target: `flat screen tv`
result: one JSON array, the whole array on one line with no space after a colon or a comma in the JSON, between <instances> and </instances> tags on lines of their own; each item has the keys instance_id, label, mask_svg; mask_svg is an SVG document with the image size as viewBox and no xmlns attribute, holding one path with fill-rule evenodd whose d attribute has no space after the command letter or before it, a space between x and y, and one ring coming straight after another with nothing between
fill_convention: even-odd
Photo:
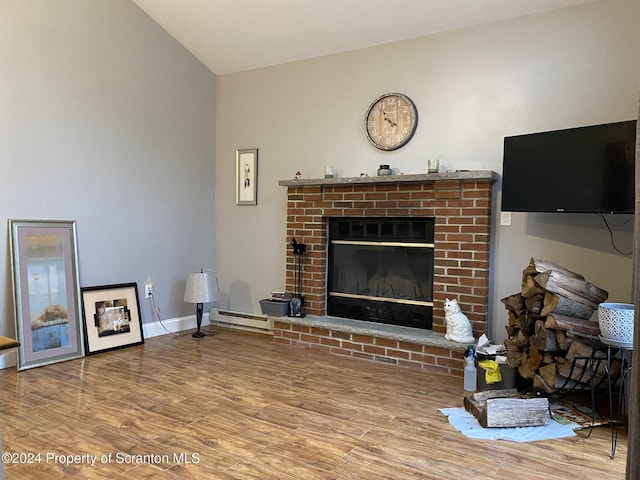
<instances>
[{"instance_id":1,"label":"flat screen tv","mask_svg":"<svg viewBox=\"0 0 640 480\"><path fill-rule=\"evenodd\" d=\"M616 213L633 213L635 196L635 156L636 120L505 137L504 142L502 182L502 211L531 212Z\"/></svg>"}]
</instances>

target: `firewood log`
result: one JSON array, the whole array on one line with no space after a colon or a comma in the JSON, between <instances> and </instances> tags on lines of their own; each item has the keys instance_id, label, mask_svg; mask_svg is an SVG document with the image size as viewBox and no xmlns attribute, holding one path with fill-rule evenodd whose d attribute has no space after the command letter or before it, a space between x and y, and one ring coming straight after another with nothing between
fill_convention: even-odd
<instances>
[{"instance_id":1,"label":"firewood log","mask_svg":"<svg viewBox=\"0 0 640 480\"><path fill-rule=\"evenodd\" d=\"M521 330L519 330L516 336L512 339L515 345L520 348L524 348L529 346L530 344L530 336L526 334Z\"/></svg>"},{"instance_id":2,"label":"firewood log","mask_svg":"<svg viewBox=\"0 0 640 480\"><path fill-rule=\"evenodd\" d=\"M583 303L595 309L597 309L599 303L604 302L608 296L608 292L584 280L581 280L575 277L569 276L558 270L541 272L534 277L534 282L544 290L561 295L581 303Z\"/></svg>"},{"instance_id":3,"label":"firewood log","mask_svg":"<svg viewBox=\"0 0 640 480\"><path fill-rule=\"evenodd\" d=\"M527 351L522 351L521 364L518 368L518 371L522 377L529 380L533 380L537 370L540 365L542 361L542 357L536 349L531 348Z\"/></svg>"},{"instance_id":4,"label":"firewood log","mask_svg":"<svg viewBox=\"0 0 640 480\"><path fill-rule=\"evenodd\" d=\"M535 391L539 391L547 393L552 393L556 390L555 385L555 379L550 386L545 379L539 374L535 374L533 380L533 388Z\"/></svg>"},{"instance_id":5,"label":"firewood log","mask_svg":"<svg viewBox=\"0 0 640 480\"><path fill-rule=\"evenodd\" d=\"M533 348L530 348L528 354L529 354L529 358L531 370L535 371L539 368L542 363L542 357L541 353L537 350Z\"/></svg>"},{"instance_id":6,"label":"firewood log","mask_svg":"<svg viewBox=\"0 0 640 480\"><path fill-rule=\"evenodd\" d=\"M525 300L525 305L528 311L534 314L539 315L542 309L544 300L544 294L538 294L530 297Z\"/></svg>"},{"instance_id":7,"label":"firewood log","mask_svg":"<svg viewBox=\"0 0 640 480\"><path fill-rule=\"evenodd\" d=\"M562 272L565 276L572 277L580 280L584 280L583 276L572 271L558 264L549 261L531 257L529 264L525 269L524 272L533 276L537 274L542 272L554 270Z\"/></svg>"},{"instance_id":8,"label":"firewood log","mask_svg":"<svg viewBox=\"0 0 640 480\"><path fill-rule=\"evenodd\" d=\"M565 373L561 373L564 376L583 382L589 382L593 373L593 379L595 384L599 383L605 378L607 365L606 353L582 342L576 340L572 341L565 358L569 365L564 365L564 371L570 370L573 364L573 373L570 375ZM557 363L560 371L560 362Z\"/></svg>"},{"instance_id":9,"label":"firewood log","mask_svg":"<svg viewBox=\"0 0 640 480\"><path fill-rule=\"evenodd\" d=\"M539 375L544 379L546 384L555 387L555 382L557 371L557 364L554 362L541 366L538 370Z\"/></svg>"},{"instance_id":10,"label":"firewood log","mask_svg":"<svg viewBox=\"0 0 640 480\"><path fill-rule=\"evenodd\" d=\"M526 298L536 295L545 293L544 287L543 288L535 282L533 275L523 273L522 282L521 295Z\"/></svg>"},{"instance_id":11,"label":"firewood log","mask_svg":"<svg viewBox=\"0 0 640 480\"><path fill-rule=\"evenodd\" d=\"M507 365L510 367L516 368L521 365L522 357L522 350L514 343L512 339L509 338L504 341L504 345L506 350Z\"/></svg>"},{"instance_id":12,"label":"firewood log","mask_svg":"<svg viewBox=\"0 0 640 480\"><path fill-rule=\"evenodd\" d=\"M565 351L569 349L569 344L566 331L557 329L555 332L557 342L559 350Z\"/></svg>"},{"instance_id":13,"label":"firewood log","mask_svg":"<svg viewBox=\"0 0 640 480\"><path fill-rule=\"evenodd\" d=\"M591 318L594 312L593 308L587 305L557 294L549 292L546 292L544 296L543 307L539 315L546 316L553 313L587 320Z\"/></svg>"},{"instance_id":14,"label":"firewood log","mask_svg":"<svg viewBox=\"0 0 640 480\"><path fill-rule=\"evenodd\" d=\"M528 312L524 312L520 314L516 320L516 324L520 329L523 332L528 335L533 335L535 332L535 323L537 318L532 314Z\"/></svg>"},{"instance_id":15,"label":"firewood log","mask_svg":"<svg viewBox=\"0 0 640 480\"><path fill-rule=\"evenodd\" d=\"M514 325L506 325L505 328L507 332L507 336L510 338L516 335L520 328Z\"/></svg>"},{"instance_id":16,"label":"firewood log","mask_svg":"<svg viewBox=\"0 0 640 480\"><path fill-rule=\"evenodd\" d=\"M598 322L552 313L547 316L545 322L545 328L558 329L586 335L590 335L595 337L600 334L600 330Z\"/></svg>"},{"instance_id":17,"label":"firewood log","mask_svg":"<svg viewBox=\"0 0 640 480\"><path fill-rule=\"evenodd\" d=\"M539 320L535 322L535 334L530 338L531 346L538 350L545 352L552 352L559 349L556 336L554 330L545 328L545 321Z\"/></svg>"},{"instance_id":18,"label":"firewood log","mask_svg":"<svg viewBox=\"0 0 640 480\"><path fill-rule=\"evenodd\" d=\"M525 299L520 292L513 294L501 299L501 301L505 306L508 311L515 312L516 316L526 309L524 301Z\"/></svg>"},{"instance_id":19,"label":"firewood log","mask_svg":"<svg viewBox=\"0 0 640 480\"><path fill-rule=\"evenodd\" d=\"M605 352L596 349L592 346L577 340L573 340L565 357L570 363L576 357L590 358L593 356L602 357L606 355Z\"/></svg>"},{"instance_id":20,"label":"firewood log","mask_svg":"<svg viewBox=\"0 0 640 480\"><path fill-rule=\"evenodd\" d=\"M464 397L463 402L465 409L474 415L480 425L485 428L504 427L517 427L546 425L549 420L549 403L547 398L521 398L510 396L490 398L483 401L477 401L470 397Z\"/></svg>"},{"instance_id":21,"label":"firewood log","mask_svg":"<svg viewBox=\"0 0 640 480\"><path fill-rule=\"evenodd\" d=\"M522 351L520 365L518 368L518 372L523 379L528 380L532 380L536 372L532 371L530 367L529 360L529 355L526 351Z\"/></svg>"},{"instance_id":22,"label":"firewood log","mask_svg":"<svg viewBox=\"0 0 640 480\"><path fill-rule=\"evenodd\" d=\"M492 390L488 390L480 392L472 393L471 398L475 401L480 402L485 401L489 399L496 398L521 398L521 395L515 387L510 389Z\"/></svg>"}]
</instances>

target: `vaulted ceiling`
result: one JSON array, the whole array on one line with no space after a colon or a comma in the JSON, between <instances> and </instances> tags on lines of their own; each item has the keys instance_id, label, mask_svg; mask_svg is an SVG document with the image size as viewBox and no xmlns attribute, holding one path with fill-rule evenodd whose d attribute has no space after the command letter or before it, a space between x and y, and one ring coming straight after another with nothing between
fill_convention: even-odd
<instances>
[{"instance_id":1,"label":"vaulted ceiling","mask_svg":"<svg viewBox=\"0 0 640 480\"><path fill-rule=\"evenodd\" d=\"M214 73L220 75L373 46L449 30L558 9L595 0L132 0Z\"/></svg>"}]
</instances>

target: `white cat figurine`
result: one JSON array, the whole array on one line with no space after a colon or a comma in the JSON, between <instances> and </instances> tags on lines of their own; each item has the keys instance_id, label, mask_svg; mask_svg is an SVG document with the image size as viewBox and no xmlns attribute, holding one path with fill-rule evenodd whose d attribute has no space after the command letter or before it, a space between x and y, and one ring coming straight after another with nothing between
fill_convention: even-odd
<instances>
[{"instance_id":1,"label":"white cat figurine","mask_svg":"<svg viewBox=\"0 0 640 480\"><path fill-rule=\"evenodd\" d=\"M472 344L476 342L472 332L472 326L466 315L462 313L456 299L446 299L444 306L446 329L445 339L459 343Z\"/></svg>"}]
</instances>

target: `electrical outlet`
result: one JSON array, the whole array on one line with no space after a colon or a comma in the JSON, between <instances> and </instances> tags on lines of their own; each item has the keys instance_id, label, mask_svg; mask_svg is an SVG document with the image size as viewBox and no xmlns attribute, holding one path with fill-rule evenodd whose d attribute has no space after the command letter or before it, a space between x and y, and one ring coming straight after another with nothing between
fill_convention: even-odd
<instances>
[{"instance_id":1,"label":"electrical outlet","mask_svg":"<svg viewBox=\"0 0 640 480\"><path fill-rule=\"evenodd\" d=\"M145 286L145 298L151 298L153 295L153 286L151 282L149 281L148 281Z\"/></svg>"},{"instance_id":2,"label":"electrical outlet","mask_svg":"<svg viewBox=\"0 0 640 480\"><path fill-rule=\"evenodd\" d=\"M512 223L511 216L511 212L509 211L504 211L500 213L500 225L505 226L510 226Z\"/></svg>"}]
</instances>

